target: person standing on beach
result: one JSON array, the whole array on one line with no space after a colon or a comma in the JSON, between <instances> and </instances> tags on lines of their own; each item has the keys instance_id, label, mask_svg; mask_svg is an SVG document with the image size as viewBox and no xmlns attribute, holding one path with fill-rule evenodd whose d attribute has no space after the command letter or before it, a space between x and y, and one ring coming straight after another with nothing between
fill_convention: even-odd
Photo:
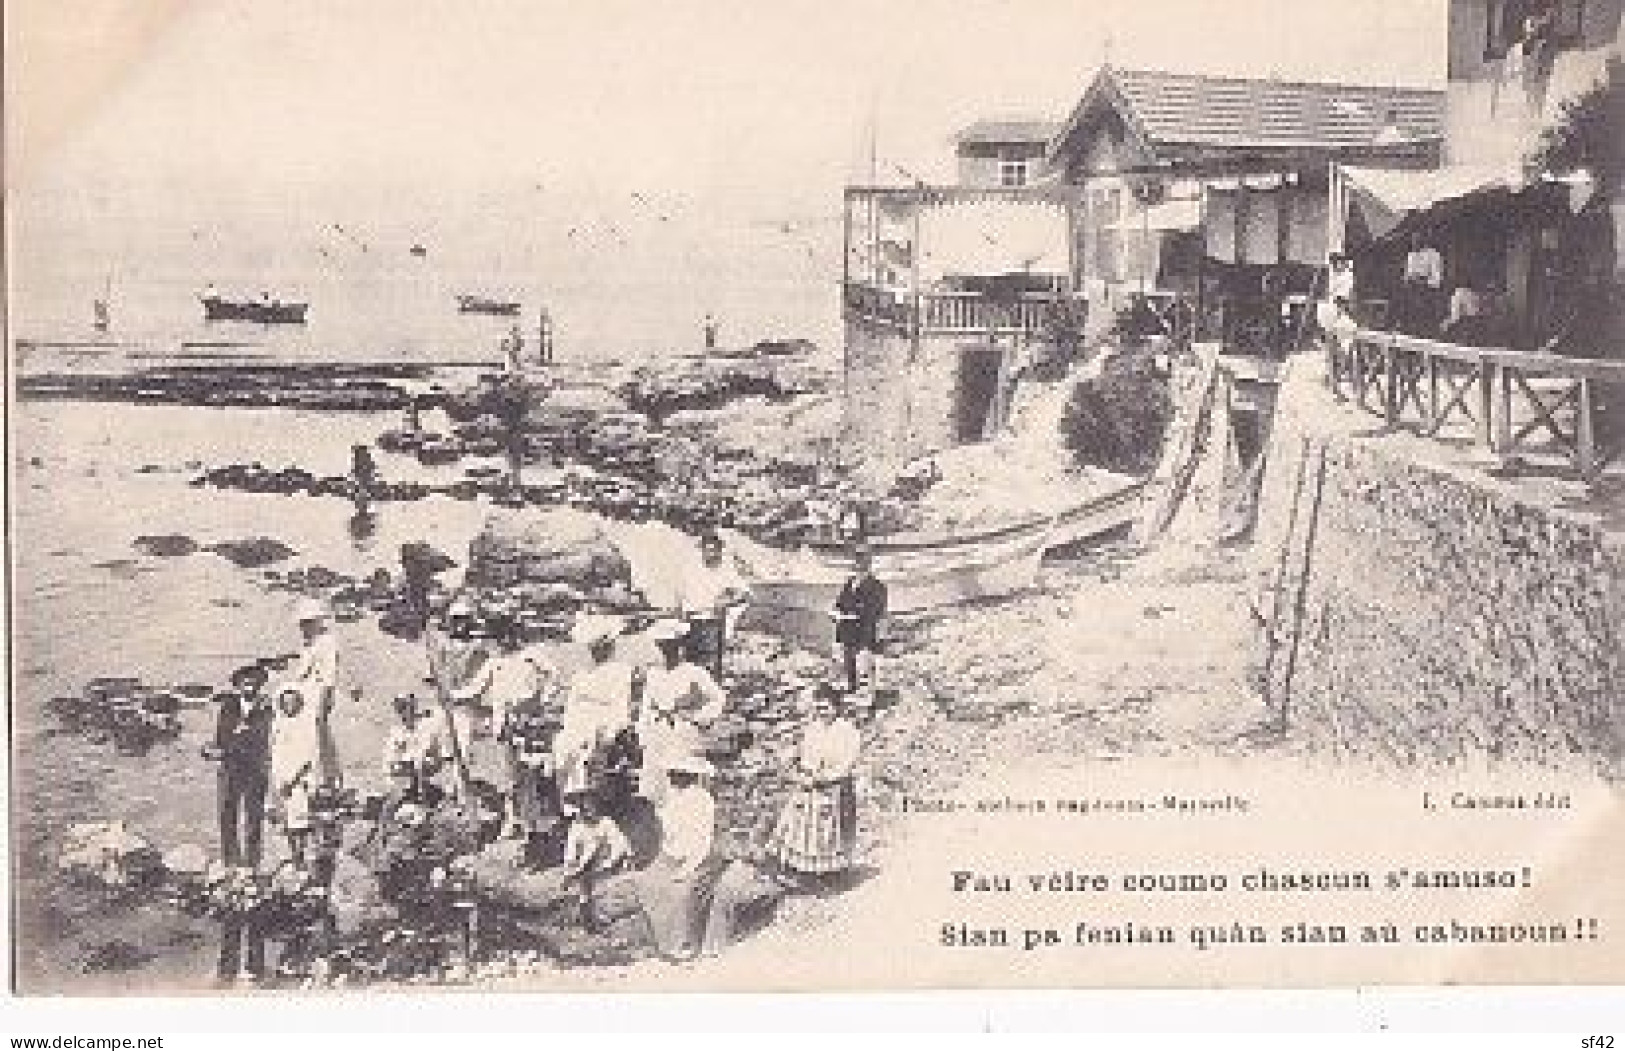
<instances>
[{"instance_id":1,"label":"person standing on beach","mask_svg":"<svg viewBox=\"0 0 1625 1051\"><path fill-rule=\"evenodd\" d=\"M337 640L332 630L331 614L319 600L305 598L298 603L294 615L305 643L279 688L301 690L311 705L319 756L314 776L320 784L341 785L342 771L336 743L331 728L330 719L340 685L340 662ZM359 700L360 692L358 687L353 694Z\"/></svg>"},{"instance_id":2,"label":"person standing on beach","mask_svg":"<svg viewBox=\"0 0 1625 1051\"><path fill-rule=\"evenodd\" d=\"M719 678L722 674L724 655L732 626L743 612L749 598L749 588L742 576L726 558L721 536L714 531L707 531L700 539L700 564L687 568L679 578L677 586L677 607L689 627L688 643L693 659Z\"/></svg>"},{"instance_id":3,"label":"person standing on beach","mask_svg":"<svg viewBox=\"0 0 1625 1051\"><path fill-rule=\"evenodd\" d=\"M719 338L719 324L712 314L706 313L703 323L703 334L705 350L710 351L717 349Z\"/></svg>"},{"instance_id":4,"label":"person standing on beach","mask_svg":"<svg viewBox=\"0 0 1625 1051\"><path fill-rule=\"evenodd\" d=\"M308 848L313 829L312 798L318 785L321 757L319 709L310 686L286 685L278 691L276 716L272 731L271 760L271 784L282 819L292 860L297 869L305 869L309 864Z\"/></svg>"},{"instance_id":5,"label":"person standing on beach","mask_svg":"<svg viewBox=\"0 0 1625 1051\"><path fill-rule=\"evenodd\" d=\"M643 747L643 775L640 779L640 790L649 798L656 798L666 788L666 773L672 763L702 753L704 732L724 711L727 696L706 669L689 661L686 644L687 630L681 622L663 621L651 626L647 634L660 650L663 662L646 670L637 735Z\"/></svg>"},{"instance_id":6,"label":"person standing on beach","mask_svg":"<svg viewBox=\"0 0 1625 1051\"><path fill-rule=\"evenodd\" d=\"M426 719L415 694L408 693L396 696L393 705L398 720L385 737L382 758L382 765L385 776L392 779L402 767L410 770L414 785L420 788L434 779L445 763L445 749L437 721Z\"/></svg>"},{"instance_id":7,"label":"person standing on beach","mask_svg":"<svg viewBox=\"0 0 1625 1051\"><path fill-rule=\"evenodd\" d=\"M714 775L714 768L701 756L672 757L662 776L668 780L659 814L661 836L658 856L637 876L635 884L638 902L646 919L657 955L670 962L686 962L697 955L716 882L726 867L726 860L716 853L716 801L703 780Z\"/></svg>"},{"instance_id":8,"label":"person standing on beach","mask_svg":"<svg viewBox=\"0 0 1625 1051\"><path fill-rule=\"evenodd\" d=\"M203 748L205 758L218 762L218 812L222 863L229 867L258 867L262 857L263 822L270 774L270 742L274 711L264 689L268 676L264 668L254 663L235 669L230 678L231 689L216 696L218 706L216 729L212 743Z\"/></svg>"},{"instance_id":9,"label":"person standing on beach","mask_svg":"<svg viewBox=\"0 0 1625 1051\"><path fill-rule=\"evenodd\" d=\"M617 641L625 623L619 618L606 615L586 615L578 617L571 633L576 641L585 643L592 665L575 673L566 692L561 724L553 744L560 794L601 790L599 779L604 770L607 751L617 736L631 724L634 696L642 673L634 666L614 659Z\"/></svg>"},{"instance_id":10,"label":"person standing on beach","mask_svg":"<svg viewBox=\"0 0 1625 1051\"><path fill-rule=\"evenodd\" d=\"M837 596L832 614L835 620L835 636L843 655L843 666L849 694L857 695L861 689L869 693L868 702L872 707L874 680L874 659L880 648L881 625L887 612L888 596L886 586L874 575L872 554L866 546L858 546L853 550L854 569Z\"/></svg>"},{"instance_id":11,"label":"person standing on beach","mask_svg":"<svg viewBox=\"0 0 1625 1051\"><path fill-rule=\"evenodd\" d=\"M493 623L497 649L472 667L466 678L449 691L458 739L465 756L471 758L471 745L480 723L488 720L493 736L504 742L504 761L500 777L489 780L506 782L501 786L507 802L506 834L515 839L527 834L528 819L534 819L534 800L521 800L521 792L535 789L512 749L506 746L510 716L552 694L558 679L557 669L541 658L526 651L516 625L510 619Z\"/></svg>"},{"instance_id":12,"label":"person standing on beach","mask_svg":"<svg viewBox=\"0 0 1625 1051\"><path fill-rule=\"evenodd\" d=\"M855 853L857 813L855 771L861 748L861 735L855 723L841 709L840 692L827 684L820 686L813 699L811 717L802 730L794 774L796 783L774 827L768 854L787 871L799 877L832 877L850 869Z\"/></svg>"}]
</instances>

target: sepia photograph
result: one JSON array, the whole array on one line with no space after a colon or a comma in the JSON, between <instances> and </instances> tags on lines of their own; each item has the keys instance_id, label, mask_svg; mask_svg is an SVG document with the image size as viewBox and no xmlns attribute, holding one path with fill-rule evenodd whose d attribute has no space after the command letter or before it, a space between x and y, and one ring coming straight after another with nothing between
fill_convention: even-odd
<instances>
[{"instance_id":1,"label":"sepia photograph","mask_svg":"<svg viewBox=\"0 0 1625 1051\"><path fill-rule=\"evenodd\" d=\"M1625 981L1625 327L1622 0L529 0L19 0L5 5L6 536L11 984L19 996L265 998L294 993L972 990L1618 984Z\"/></svg>"}]
</instances>

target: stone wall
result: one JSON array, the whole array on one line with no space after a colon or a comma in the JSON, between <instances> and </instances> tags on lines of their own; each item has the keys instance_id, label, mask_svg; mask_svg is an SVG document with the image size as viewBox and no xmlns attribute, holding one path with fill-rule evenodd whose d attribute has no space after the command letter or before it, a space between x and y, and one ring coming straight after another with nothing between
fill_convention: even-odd
<instances>
[{"instance_id":1,"label":"stone wall","mask_svg":"<svg viewBox=\"0 0 1625 1051\"><path fill-rule=\"evenodd\" d=\"M928 343L914 356L912 339L903 331L849 318L846 328L844 443L849 455L876 466L899 465L926 451L953 443L952 413L957 361L951 353L933 353Z\"/></svg>"},{"instance_id":2,"label":"stone wall","mask_svg":"<svg viewBox=\"0 0 1625 1051\"><path fill-rule=\"evenodd\" d=\"M1621 706L1625 703L1625 540L1595 517L1576 513L1431 454L1430 444L1412 436L1373 434L1369 419L1331 402L1315 374L1317 362L1299 360L1283 385L1271 440L1254 543L1265 623L1260 680L1268 702L1294 730L1329 743L1334 751L1383 755L1403 761L1453 758L1484 753L1555 762L1581 754L1612 766L1622 754Z\"/></svg>"}]
</instances>

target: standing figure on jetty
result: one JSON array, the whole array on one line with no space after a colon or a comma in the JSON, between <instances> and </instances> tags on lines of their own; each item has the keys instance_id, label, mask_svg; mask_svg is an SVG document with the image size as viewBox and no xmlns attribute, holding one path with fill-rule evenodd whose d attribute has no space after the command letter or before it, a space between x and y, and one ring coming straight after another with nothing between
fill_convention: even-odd
<instances>
[{"instance_id":1,"label":"standing figure on jetty","mask_svg":"<svg viewBox=\"0 0 1625 1051\"><path fill-rule=\"evenodd\" d=\"M640 789L647 798L656 799L663 793L672 764L702 753L705 730L723 713L727 697L710 673L689 660L686 651L687 626L677 621L661 621L650 627L648 634L660 650L662 663L646 670L638 734L644 753Z\"/></svg>"},{"instance_id":2,"label":"standing figure on jetty","mask_svg":"<svg viewBox=\"0 0 1625 1051\"><path fill-rule=\"evenodd\" d=\"M749 589L743 577L725 556L722 537L713 530L707 530L700 539L700 564L687 567L677 582L677 602L679 610L688 625L688 643L694 660L708 668L714 676L722 676L724 654L732 626L743 612L749 598Z\"/></svg>"},{"instance_id":3,"label":"standing figure on jetty","mask_svg":"<svg viewBox=\"0 0 1625 1051\"><path fill-rule=\"evenodd\" d=\"M788 798L772 831L768 854L787 871L801 877L826 877L846 872L853 864L856 836L857 811L855 770L861 749L861 734L852 719L842 710L840 692L833 687L823 683L814 695L811 717L802 730L794 773L797 785Z\"/></svg>"},{"instance_id":4,"label":"standing figure on jetty","mask_svg":"<svg viewBox=\"0 0 1625 1051\"><path fill-rule=\"evenodd\" d=\"M504 371L510 375L520 375L523 370L524 337L517 322L512 325L508 334L502 341L502 348L504 356Z\"/></svg>"},{"instance_id":5,"label":"standing figure on jetty","mask_svg":"<svg viewBox=\"0 0 1625 1051\"><path fill-rule=\"evenodd\" d=\"M880 650L881 626L887 611L888 596L886 586L874 575L872 554L866 546L858 545L853 551L854 571L845 582L836 599L833 611L836 640L841 647L848 692L855 697L863 690L865 704L872 707L873 701L875 656Z\"/></svg>"},{"instance_id":6,"label":"standing figure on jetty","mask_svg":"<svg viewBox=\"0 0 1625 1051\"><path fill-rule=\"evenodd\" d=\"M230 677L230 689L216 696L218 707L214 741L203 749L205 758L218 762L218 813L222 863L229 867L257 867L261 861L264 814L269 783L271 755L271 730L275 715L271 702L264 689L268 676L264 667L253 663L236 669Z\"/></svg>"},{"instance_id":7,"label":"standing figure on jetty","mask_svg":"<svg viewBox=\"0 0 1625 1051\"><path fill-rule=\"evenodd\" d=\"M320 601L306 597L297 604L295 614L304 645L279 687L302 691L313 709L311 716L314 722L319 754L317 767L312 776L320 783L339 785L343 779L336 743L331 730L330 717L339 690L340 664L337 640L332 630L330 613ZM353 694L359 700L360 692L358 687Z\"/></svg>"}]
</instances>

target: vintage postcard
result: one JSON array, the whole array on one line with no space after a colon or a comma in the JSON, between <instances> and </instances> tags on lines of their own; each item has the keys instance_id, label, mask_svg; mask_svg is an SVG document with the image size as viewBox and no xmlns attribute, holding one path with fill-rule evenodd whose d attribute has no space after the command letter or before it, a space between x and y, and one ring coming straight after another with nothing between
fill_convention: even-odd
<instances>
[{"instance_id":1,"label":"vintage postcard","mask_svg":"<svg viewBox=\"0 0 1625 1051\"><path fill-rule=\"evenodd\" d=\"M1621 0L895 0L491 1L19 0L6 6L6 218L11 954L19 994L248 995L307 990L787 990L1606 984L1624 981L1625 337L1621 329Z\"/></svg>"}]
</instances>

